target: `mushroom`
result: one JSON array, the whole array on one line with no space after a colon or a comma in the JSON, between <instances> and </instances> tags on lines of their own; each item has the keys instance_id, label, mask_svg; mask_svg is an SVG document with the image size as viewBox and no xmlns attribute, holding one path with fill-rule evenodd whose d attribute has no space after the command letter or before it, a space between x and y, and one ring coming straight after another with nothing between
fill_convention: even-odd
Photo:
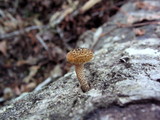
<instances>
[{"instance_id":1,"label":"mushroom","mask_svg":"<svg viewBox=\"0 0 160 120\"><path fill-rule=\"evenodd\" d=\"M78 79L80 83L82 91L86 92L87 91L91 88L90 87L85 77L84 70L84 64L90 61L93 57L93 52L90 50L86 48L77 48L79 49L75 49L67 53L66 57L67 61L73 64L74 66L75 64L75 69L77 76Z\"/></svg>"}]
</instances>

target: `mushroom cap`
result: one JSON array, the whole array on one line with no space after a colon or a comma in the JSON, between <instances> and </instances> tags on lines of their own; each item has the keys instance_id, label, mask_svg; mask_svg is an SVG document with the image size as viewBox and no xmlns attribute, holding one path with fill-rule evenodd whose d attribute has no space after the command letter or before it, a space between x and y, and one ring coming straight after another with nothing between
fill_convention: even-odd
<instances>
[{"instance_id":1,"label":"mushroom cap","mask_svg":"<svg viewBox=\"0 0 160 120\"><path fill-rule=\"evenodd\" d=\"M93 52L90 50L86 48L77 48L79 49L75 49L67 53L66 57L67 61L73 64L83 64L90 61L93 57Z\"/></svg>"}]
</instances>

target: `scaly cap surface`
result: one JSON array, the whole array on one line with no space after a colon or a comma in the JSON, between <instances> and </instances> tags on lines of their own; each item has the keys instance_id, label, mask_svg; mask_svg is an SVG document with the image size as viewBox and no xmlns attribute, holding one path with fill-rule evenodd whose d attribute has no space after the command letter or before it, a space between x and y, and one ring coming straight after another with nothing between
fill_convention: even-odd
<instances>
[{"instance_id":1,"label":"scaly cap surface","mask_svg":"<svg viewBox=\"0 0 160 120\"><path fill-rule=\"evenodd\" d=\"M66 57L67 61L73 64L83 64L90 61L93 57L93 52L90 50L86 48L77 48L79 49L75 49L67 53Z\"/></svg>"}]
</instances>

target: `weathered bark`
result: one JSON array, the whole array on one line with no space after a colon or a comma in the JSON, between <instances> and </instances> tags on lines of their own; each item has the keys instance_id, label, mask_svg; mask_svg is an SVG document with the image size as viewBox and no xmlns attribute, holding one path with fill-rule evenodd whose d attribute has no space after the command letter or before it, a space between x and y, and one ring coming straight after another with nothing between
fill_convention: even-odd
<instances>
[{"instance_id":1,"label":"weathered bark","mask_svg":"<svg viewBox=\"0 0 160 120\"><path fill-rule=\"evenodd\" d=\"M157 23L136 26L136 29L142 29L146 31L143 35L139 35L134 31L134 23L140 22L144 23L143 18L149 22L153 21L156 22L156 17L152 15L160 14L157 7L152 7L152 9L145 10L141 9L137 9L135 2L130 2L122 7L121 12L114 16L110 22L98 29L103 29L102 34L109 33L100 38L98 44L93 48L97 49L95 52L93 61L85 66L87 73L90 71L86 77L88 78L92 89L85 93L81 92L80 86L77 86L78 82L74 71L68 73L63 77L52 83L41 90L24 95L10 102L10 104L0 109L0 119L3 120L10 119L47 120L87 120L121 120L125 119L130 120L136 119L143 120L160 120L160 38L159 40L160 32L160 28ZM117 22L128 23L133 26L128 26L121 28L116 27L116 25L109 25ZM160 2L152 0L150 1L146 0L150 5L159 7ZM125 11L129 14L127 15L134 14L134 19L129 19L124 12ZM151 13L152 17L145 18L144 16L146 12Z\"/></svg>"}]
</instances>

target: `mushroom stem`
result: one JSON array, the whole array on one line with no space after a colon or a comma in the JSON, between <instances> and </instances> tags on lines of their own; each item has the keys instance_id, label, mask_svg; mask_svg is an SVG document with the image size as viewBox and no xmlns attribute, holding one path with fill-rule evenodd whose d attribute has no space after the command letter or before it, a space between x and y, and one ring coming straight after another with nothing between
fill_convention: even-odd
<instances>
[{"instance_id":1,"label":"mushroom stem","mask_svg":"<svg viewBox=\"0 0 160 120\"><path fill-rule=\"evenodd\" d=\"M82 91L86 92L87 91L91 88L90 87L85 77L84 70L84 64L78 64L80 65L75 65L75 69L77 76L78 79L80 83Z\"/></svg>"}]
</instances>

